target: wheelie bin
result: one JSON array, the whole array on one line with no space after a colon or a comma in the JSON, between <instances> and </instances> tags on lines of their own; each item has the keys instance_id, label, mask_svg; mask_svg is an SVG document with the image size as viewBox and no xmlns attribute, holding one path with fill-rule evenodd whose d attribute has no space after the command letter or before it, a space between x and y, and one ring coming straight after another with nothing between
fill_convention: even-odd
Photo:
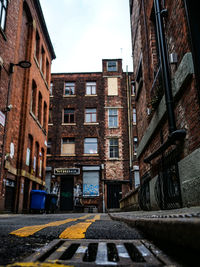
<instances>
[{"instance_id":1,"label":"wheelie bin","mask_svg":"<svg viewBox=\"0 0 200 267\"><path fill-rule=\"evenodd\" d=\"M31 193L31 199L30 208L31 212L38 212L43 213L45 211L45 207L46 195L47 194L46 191L42 190L32 190Z\"/></svg>"},{"instance_id":2,"label":"wheelie bin","mask_svg":"<svg viewBox=\"0 0 200 267\"><path fill-rule=\"evenodd\" d=\"M57 200L58 196L55 194L47 194L46 197L45 207L46 213L54 213L57 208Z\"/></svg>"}]
</instances>

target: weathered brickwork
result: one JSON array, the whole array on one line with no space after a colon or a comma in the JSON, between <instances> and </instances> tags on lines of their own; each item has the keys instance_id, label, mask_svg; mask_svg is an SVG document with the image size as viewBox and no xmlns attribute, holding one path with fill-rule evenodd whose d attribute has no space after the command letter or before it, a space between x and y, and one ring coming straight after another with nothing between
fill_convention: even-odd
<instances>
[{"instance_id":1,"label":"weathered brickwork","mask_svg":"<svg viewBox=\"0 0 200 267\"><path fill-rule=\"evenodd\" d=\"M127 106L127 84L126 75L122 70L122 60L114 60L117 64L118 71L107 71L107 64L109 60L103 60L103 72L93 73L64 73L52 74L52 83L53 87L50 99L50 112L51 117L49 125L49 130L48 139L50 146L50 153L47 158L47 169L51 172L50 177L50 181L51 191L55 184L59 184L60 195L59 206L61 210L77 209L75 191L77 184L81 189L78 196L81 203L82 210L87 211L92 208L101 212L107 208L111 208L112 204L108 205L109 198L111 197L107 191L107 185L111 186L115 184L119 185L117 194L124 194L128 191L129 185L129 150L128 129ZM92 191L87 195L85 192L86 188L85 175L90 174L92 169L98 173L98 194L92 196ZM84 152L85 138L97 138L97 152L88 153ZM119 156L114 159L110 158L109 142L112 137L118 139L118 146ZM67 169L80 168L80 174L72 176L64 175L58 175L52 176L57 168ZM70 207L63 204L62 199L66 193L64 187L64 183L68 183L71 179L73 180L72 187L68 186L67 190L72 192L71 199L72 203ZM109 110L117 108L117 114L118 126L109 128ZM70 155L69 151L64 153L62 152L64 148L63 141L67 139L74 142L75 149ZM96 109L96 119L92 122L86 121L86 109ZM64 109L70 109L74 111L74 115L71 122L64 122ZM87 83L91 82L96 83L96 92L91 95L86 93ZM115 78L110 82L117 85L113 86L112 90L117 90L117 95L108 95L108 78ZM65 94L65 83L74 83L75 87L72 94ZM119 205L118 198L114 201ZM47 172L46 180L49 177ZM91 183L91 188L95 187Z\"/></svg>"},{"instance_id":2,"label":"weathered brickwork","mask_svg":"<svg viewBox=\"0 0 200 267\"><path fill-rule=\"evenodd\" d=\"M186 131L186 136L182 142L177 141L173 143L164 150L163 154L159 153L156 157L150 160L151 164L144 163L144 159L149 156L168 140L169 136L169 129L167 113L165 106L163 85L159 80L161 78L161 71L159 74L159 50L157 38L158 34L155 26L157 22L155 17L154 4L157 1L149 0L151 1L142 0L144 1L131 0L130 4L132 35L134 69L134 73L136 78L136 92L137 128L139 143L138 151L139 151L138 157L141 177L148 177L151 188L151 183L161 171L160 163L164 159L177 152L176 158L180 168L183 159L189 158L190 154L199 148L200 144L199 126L199 117L200 113L199 106L198 90L194 70L185 74L181 69L182 64L190 64L185 61L186 55L196 57L191 46L189 27L186 14L186 8L185 1L181 0L173 1L159 1L161 9L166 9L167 13L163 13L164 34L167 45L167 51L169 63L169 70L171 77L171 86L173 91L174 101L174 110L176 126L177 129ZM139 54L141 54L142 76L143 83L139 89L140 84L137 78L139 66L138 60ZM186 182L182 183L182 177L179 177L180 187L185 187ZM187 205L188 197L186 201L183 193L182 198L183 205ZM199 203L200 199L196 199L193 203L194 206ZM196 176L200 176L197 170ZM150 197L154 193L150 191ZM163 111L163 116L159 116ZM179 173L183 173L182 168ZM189 12L195 12L194 9ZM141 38L137 37L141 34ZM169 163L166 158L167 165ZM193 162L194 166L197 163ZM169 60L175 60L174 62Z\"/></svg>"},{"instance_id":3,"label":"weathered brickwork","mask_svg":"<svg viewBox=\"0 0 200 267\"><path fill-rule=\"evenodd\" d=\"M44 188L45 180L45 170L48 121L49 94L50 76L50 65L55 56L42 14L39 1L20 1L7 1L8 5L5 29L0 29L0 56L3 62L1 69L0 83L1 89L0 107L2 112L7 115L5 126L0 125L2 133L1 138L4 136L5 139L3 144L1 160L2 166L0 177L0 210L24 211L28 211L30 202L30 193L31 189L40 189ZM15 64L25 60L29 61L32 66L28 69L24 69L19 66L14 66L13 72L9 72L10 62ZM10 111L5 110L7 105L13 105ZM39 56L37 60L35 49L37 43L37 50ZM40 40L36 42L36 32ZM9 92L9 98L7 103L8 90ZM39 104L39 95L41 96Z\"/></svg>"}]
</instances>

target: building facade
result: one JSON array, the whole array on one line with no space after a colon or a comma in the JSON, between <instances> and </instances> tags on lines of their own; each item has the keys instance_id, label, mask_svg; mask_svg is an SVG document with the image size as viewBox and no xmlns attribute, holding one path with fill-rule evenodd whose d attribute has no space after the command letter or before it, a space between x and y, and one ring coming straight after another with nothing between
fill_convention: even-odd
<instances>
[{"instance_id":1,"label":"building facade","mask_svg":"<svg viewBox=\"0 0 200 267\"><path fill-rule=\"evenodd\" d=\"M48 120L49 98L49 90L51 70L51 61L56 57L50 40L39 1L37 0L15 0L17 1L0 0L0 90L0 131L1 155L0 178L0 210L5 211L24 212L29 210L30 198L30 193L31 189L43 189L45 184L46 151L47 147Z\"/></svg>"},{"instance_id":2,"label":"building facade","mask_svg":"<svg viewBox=\"0 0 200 267\"><path fill-rule=\"evenodd\" d=\"M138 142L137 155L139 161L141 180L141 185L139 193L139 198L140 206L144 209L167 209L193 205L199 205L200 201L200 167L199 163L200 151L199 118L200 111L199 108L200 101L199 94L199 42L198 33L199 20L197 4L193 1L181 0L176 1L144 0L130 0L131 27L132 35L133 57L134 72L136 85L136 98Z\"/></svg>"},{"instance_id":3,"label":"building facade","mask_svg":"<svg viewBox=\"0 0 200 267\"><path fill-rule=\"evenodd\" d=\"M103 72L81 73L62 73L52 74L51 86L50 107L46 181L47 191L58 194L58 200L59 209L63 211L81 209L84 211L96 211L101 212L107 209L115 209L119 208L119 201L126 193L130 187L129 141L128 106L128 98L132 74L123 72L121 59L102 60Z\"/></svg>"}]
</instances>

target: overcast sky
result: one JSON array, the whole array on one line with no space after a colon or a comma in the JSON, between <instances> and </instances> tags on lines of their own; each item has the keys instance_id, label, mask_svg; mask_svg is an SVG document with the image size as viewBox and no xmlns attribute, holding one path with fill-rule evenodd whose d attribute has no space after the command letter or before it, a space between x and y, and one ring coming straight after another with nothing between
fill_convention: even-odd
<instances>
[{"instance_id":1,"label":"overcast sky","mask_svg":"<svg viewBox=\"0 0 200 267\"><path fill-rule=\"evenodd\" d=\"M128 64L128 70L132 72L131 41L130 19L129 12L129 0L40 0L45 19L52 43L56 54L56 58L52 64L52 72L91 72L102 71L102 59L106 59L123 58L123 70L126 71L126 67Z\"/></svg>"}]
</instances>

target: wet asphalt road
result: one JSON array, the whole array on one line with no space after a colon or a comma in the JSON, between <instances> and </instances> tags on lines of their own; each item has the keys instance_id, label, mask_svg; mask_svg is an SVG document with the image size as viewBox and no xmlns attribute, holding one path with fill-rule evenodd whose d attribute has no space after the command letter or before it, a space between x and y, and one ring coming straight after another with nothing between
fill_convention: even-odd
<instances>
[{"instance_id":1,"label":"wet asphalt road","mask_svg":"<svg viewBox=\"0 0 200 267\"><path fill-rule=\"evenodd\" d=\"M71 214L42 214L20 215L0 215L0 266L4 266L11 263L18 262L22 260L53 240L58 239L60 234L67 228L69 228L74 225L95 218L95 214L89 214L88 213L89 217L85 219L79 219L87 214ZM99 219L92 221L91 225L86 230L84 238L87 239L113 239L118 240L129 239L139 239L144 238L143 234L136 229L130 228L124 223L111 220L107 214L101 214ZM35 232L35 233L25 237L9 234L12 232L23 227L32 226L31 228L36 225L44 225L49 223L61 221L67 219L78 219L75 221L70 221L66 223L62 224L58 226L49 226Z\"/></svg>"}]
</instances>

